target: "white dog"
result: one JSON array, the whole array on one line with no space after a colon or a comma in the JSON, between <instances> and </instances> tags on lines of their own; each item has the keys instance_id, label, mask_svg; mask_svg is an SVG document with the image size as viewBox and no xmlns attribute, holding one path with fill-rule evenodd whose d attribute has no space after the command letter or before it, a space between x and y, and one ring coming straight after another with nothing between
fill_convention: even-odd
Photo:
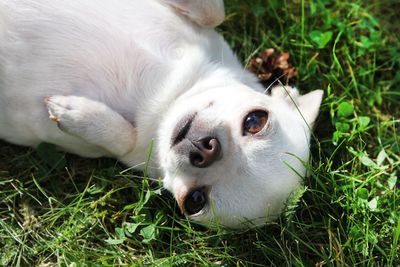
<instances>
[{"instance_id":1,"label":"white dog","mask_svg":"<svg viewBox=\"0 0 400 267\"><path fill-rule=\"evenodd\" d=\"M0 0L0 138L16 144L36 147L41 142L53 143L66 151L87 157L113 156L127 165L144 168L150 145L154 141L150 165L150 175L163 177L164 186L173 193L182 211L191 219L208 224L216 222L227 227L240 227L247 223L258 225L275 218L279 213L291 192L299 186L309 155L310 127L317 116L323 91L315 91L300 97L295 89L288 88L290 96L280 87L267 96L255 76L244 70L222 37L211 28L221 23L224 18L223 0Z\"/></svg>"}]
</instances>

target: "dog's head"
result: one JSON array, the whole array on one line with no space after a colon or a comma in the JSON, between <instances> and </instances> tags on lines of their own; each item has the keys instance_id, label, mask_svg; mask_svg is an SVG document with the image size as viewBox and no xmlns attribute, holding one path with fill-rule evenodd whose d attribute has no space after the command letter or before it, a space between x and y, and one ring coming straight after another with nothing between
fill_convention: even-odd
<instances>
[{"instance_id":1,"label":"dog's head","mask_svg":"<svg viewBox=\"0 0 400 267\"><path fill-rule=\"evenodd\" d=\"M272 95L265 95L240 84L236 89L231 87L208 90L192 96L179 99L166 116L160 131L160 142L159 155L161 167L165 171L164 186L173 193L181 210L192 219L206 224L217 223L229 227L240 227L247 224L258 225L275 218L281 210L290 193L300 185L301 177L306 173L304 165L309 157L310 128L318 114L320 104L322 97L322 91L314 91L306 95L299 96L296 90L289 87L274 89ZM292 96L288 96L283 90L292 91Z\"/></svg>"}]
</instances>

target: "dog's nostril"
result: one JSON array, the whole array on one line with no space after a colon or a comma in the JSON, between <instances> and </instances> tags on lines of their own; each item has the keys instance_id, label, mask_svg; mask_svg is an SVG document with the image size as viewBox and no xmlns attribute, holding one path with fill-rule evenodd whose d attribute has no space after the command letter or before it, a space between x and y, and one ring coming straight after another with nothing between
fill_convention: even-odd
<instances>
[{"instance_id":1,"label":"dog's nostril","mask_svg":"<svg viewBox=\"0 0 400 267\"><path fill-rule=\"evenodd\" d=\"M219 153L220 147L219 141L215 138L212 138L208 140L204 143L204 147L209 150L212 151L214 151L214 153Z\"/></svg>"},{"instance_id":2,"label":"dog's nostril","mask_svg":"<svg viewBox=\"0 0 400 267\"><path fill-rule=\"evenodd\" d=\"M218 139L211 137L207 137L196 141L192 141L194 147L194 151L189 152L189 159L191 164L196 167L200 168L204 168L209 166L219 157L221 150L221 146Z\"/></svg>"},{"instance_id":3,"label":"dog's nostril","mask_svg":"<svg viewBox=\"0 0 400 267\"><path fill-rule=\"evenodd\" d=\"M212 142L210 141L212 140L208 140L203 144L205 146L203 147L209 150L215 149L214 148L215 146L214 141ZM213 140L217 140L215 139L211 139Z\"/></svg>"},{"instance_id":4,"label":"dog's nostril","mask_svg":"<svg viewBox=\"0 0 400 267\"><path fill-rule=\"evenodd\" d=\"M192 165L195 166L202 166L200 165L204 164L204 159L202 155L200 153L196 152L190 152L189 155L189 159Z\"/></svg>"}]
</instances>

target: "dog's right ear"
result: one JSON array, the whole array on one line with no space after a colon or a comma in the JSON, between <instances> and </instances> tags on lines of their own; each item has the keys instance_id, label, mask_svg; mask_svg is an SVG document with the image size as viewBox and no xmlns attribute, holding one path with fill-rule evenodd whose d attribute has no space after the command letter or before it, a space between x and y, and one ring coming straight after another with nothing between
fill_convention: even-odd
<instances>
[{"instance_id":1,"label":"dog's right ear","mask_svg":"<svg viewBox=\"0 0 400 267\"><path fill-rule=\"evenodd\" d=\"M160 0L163 2L173 7L179 11L182 14L188 17L195 22L201 26L213 28L219 25L224 21L225 15L224 4L223 0Z\"/></svg>"},{"instance_id":2,"label":"dog's right ear","mask_svg":"<svg viewBox=\"0 0 400 267\"><path fill-rule=\"evenodd\" d=\"M323 91L321 90L315 90L311 92L304 95L299 96L296 101L299 109L300 110L302 115L306 121L309 126L312 127L317 117L318 117L320 105L322 101L323 95Z\"/></svg>"}]
</instances>

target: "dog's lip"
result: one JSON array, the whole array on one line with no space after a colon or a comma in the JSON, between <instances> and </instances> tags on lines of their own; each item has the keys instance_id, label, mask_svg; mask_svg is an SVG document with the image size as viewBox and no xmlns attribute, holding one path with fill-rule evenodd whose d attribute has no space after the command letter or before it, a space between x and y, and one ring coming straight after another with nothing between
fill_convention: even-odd
<instances>
[{"instance_id":1,"label":"dog's lip","mask_svg":"<svg viewBox=\"0 0 400 267\"><path fill-rule=\"evenodd\" d=\"M178 122L173 131L172 138L172 145L170 146L175 146L185 138L191 127L191 125L197 113L195 111L195 113L188 115L184 117Z\"/></svg>"}]
</instances>

